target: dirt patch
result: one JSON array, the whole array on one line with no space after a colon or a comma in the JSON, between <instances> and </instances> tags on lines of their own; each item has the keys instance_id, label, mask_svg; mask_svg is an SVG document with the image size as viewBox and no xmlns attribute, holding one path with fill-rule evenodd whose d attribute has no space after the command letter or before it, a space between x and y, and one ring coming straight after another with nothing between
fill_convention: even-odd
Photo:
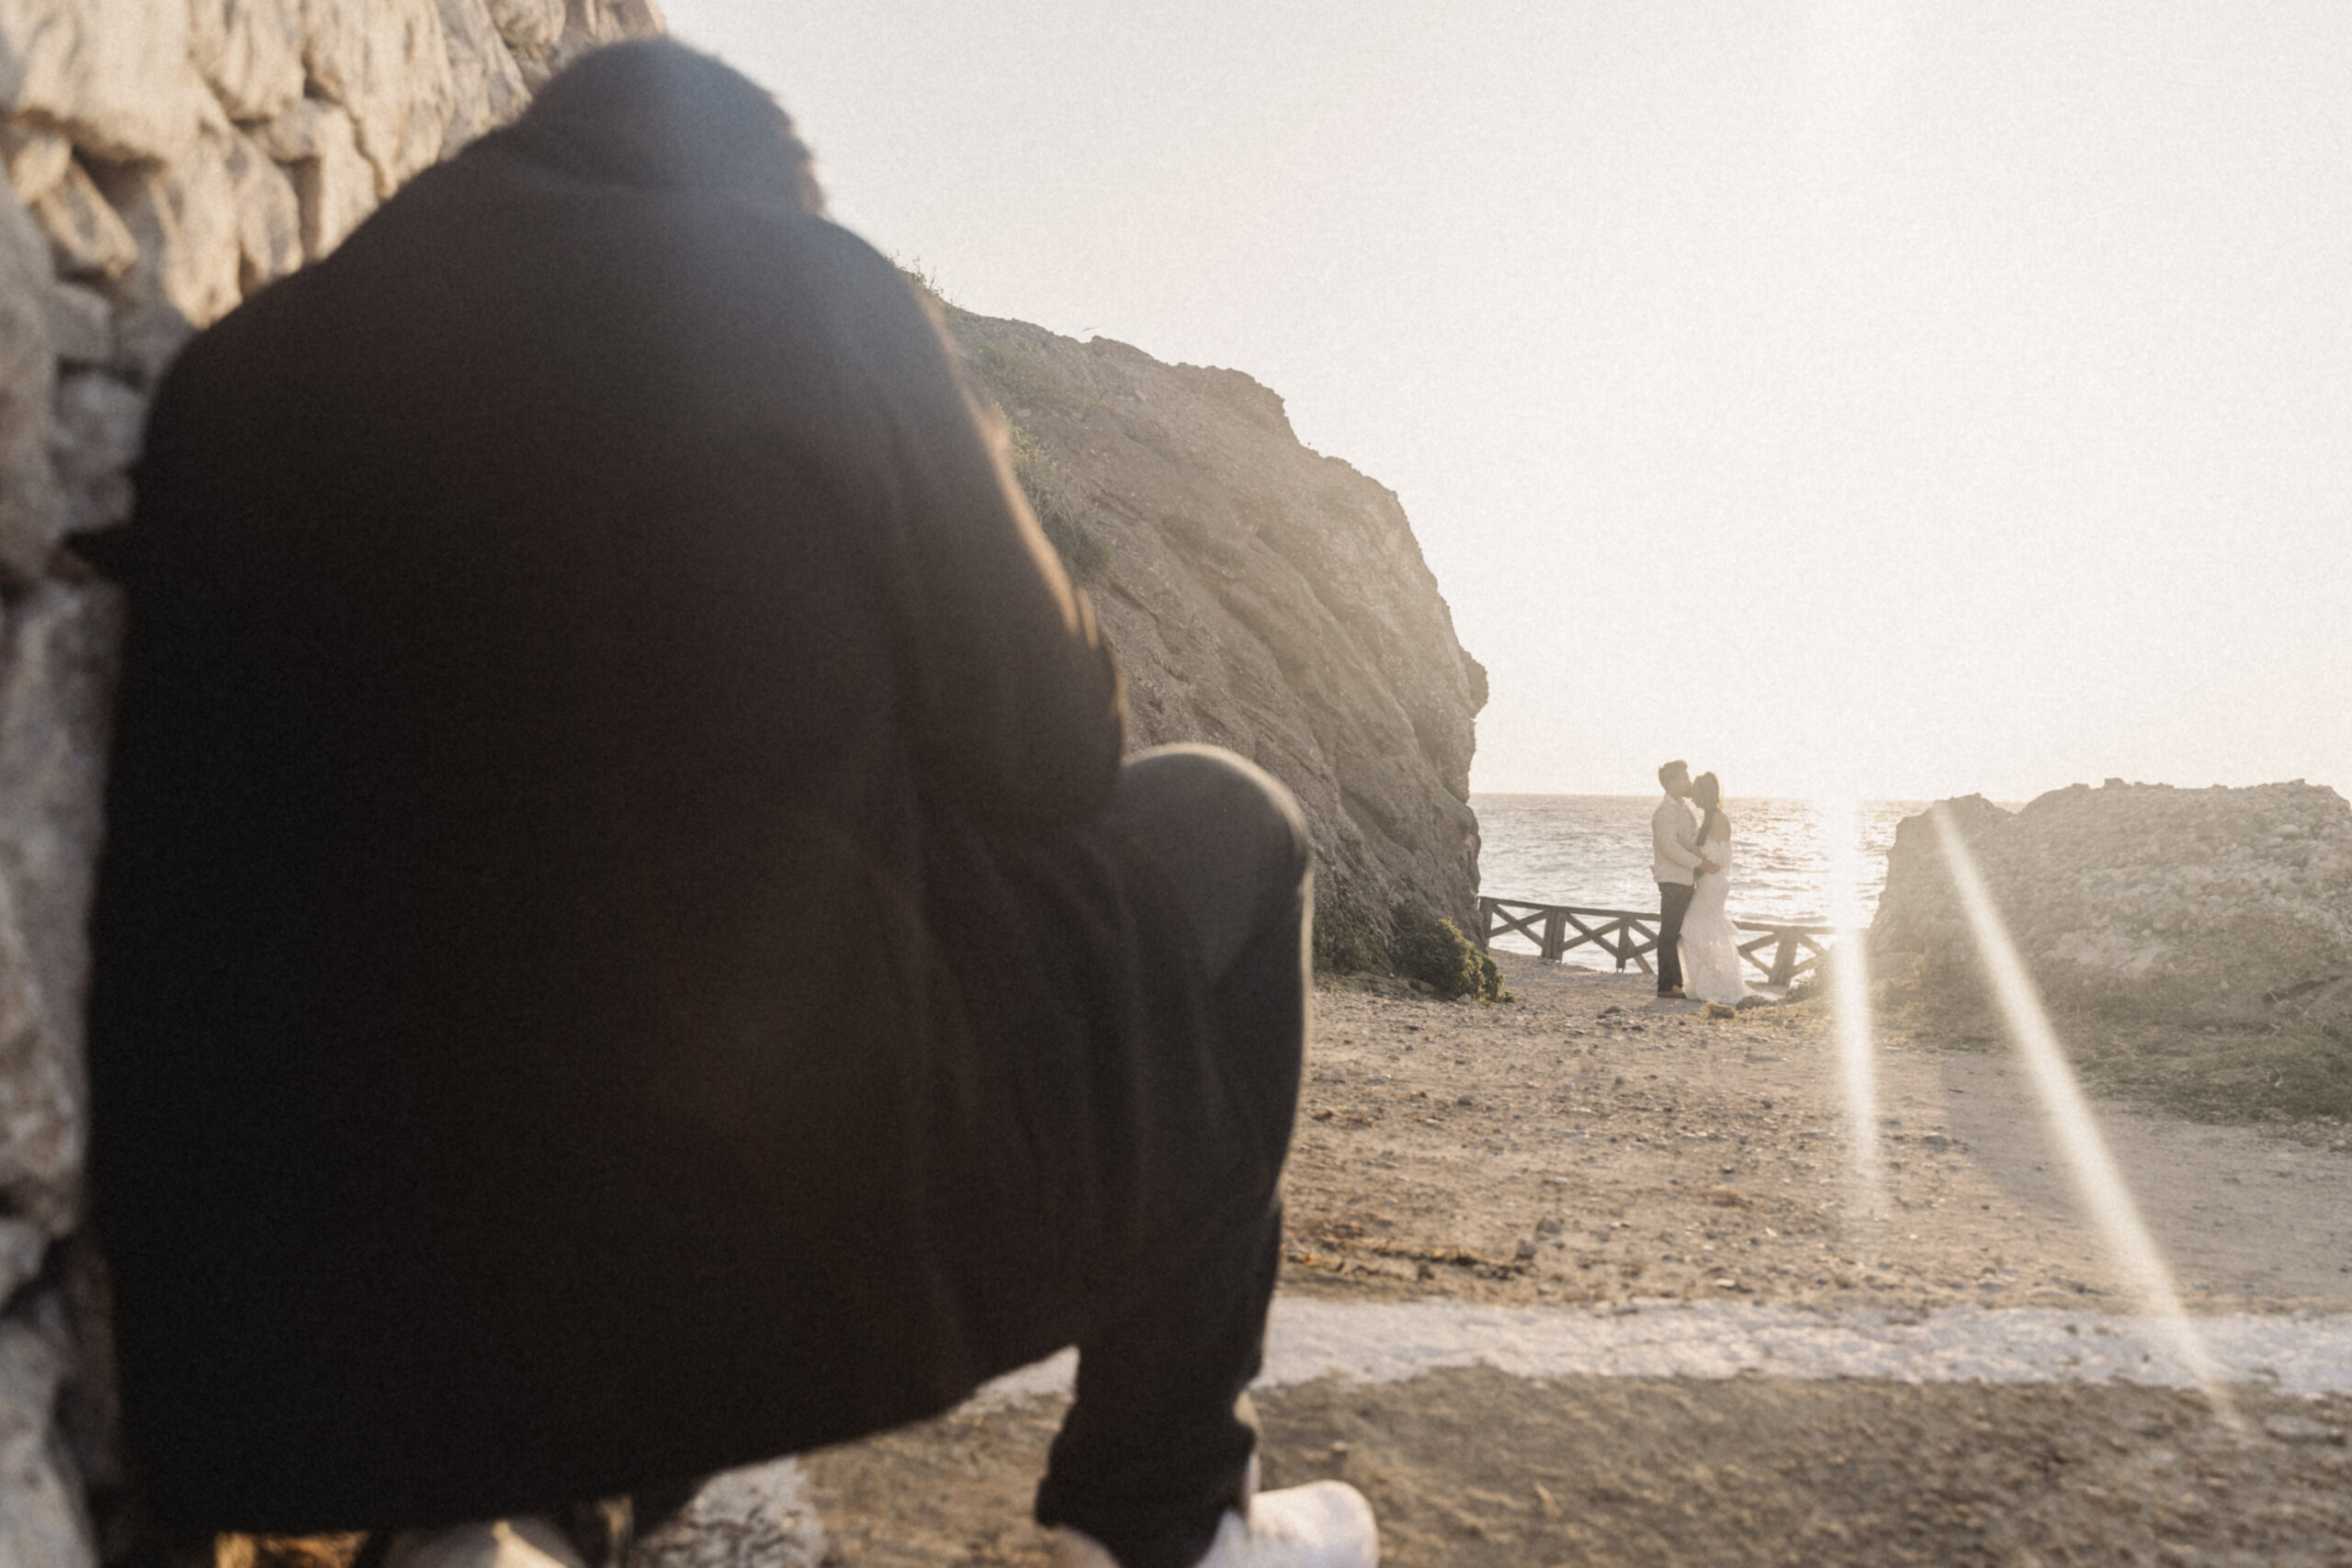
<instances>
[{"instance_id":1,"label":"dirt patch","mask_svg":"<svg viewBox=\"0 0 2352 1568\"><path fill-rule=\"evenodd\" d=\"M2086 1022L2076 1030L2076 1059L2087 1082L2107 1095L2192 1122L2259 1127L2280 1136L2341 1152L2352 1144L2352 1040L2339 1029L2306 1024L2256 1027L2140 1025Z\"/></svg>"},{"instance_id":2,"label":"dirt patch","mask_svg":"<svg viewBox=\"0 0 2352 1568\"><path fill-rule=\"evenodd\" d=\"M1391 1568L1577 1563L1628 1568L1706 1563L1873 1568L1894 1564L2352 1563L2352 1457L2341 1444L2352 1401L2255 1400L2251 1437L2233 1438L2191 1393L2118 1385L2013 1386L1611 1379L1524 1381L1476 1368L1377 1386L1324 1382L1260 1394L1267 1483L1280 1486L1329 1476L1354 1483L1373 1500ZM831 1562L902 1568L1046 1562L1043 1535L1022 1521L1063 1402L1043 1399L1016 1408L956 1416L808 1460L814 1499L834 1537Z\"/></svg>"},{"instance_id":3,"label":"dirt patch","mask_svg":"<svg viewBox=\"0 0 2352 1568\"><path fill-rule=\"evenodd\" d=\"M2273 1134L2342 1152L2352 1145L2352 1031L2340 1019L2311 1017L2292 1000L2275 1010L2277 1016L2260 1023L2204 1023L2115 1018L2086 1010L2060 1014L2055 1021L2086 1083L2101 1094L2135 1107L2197 1122L2258 1127ZM1920 985L1917 960L1895 958L1906 972L1873 986L1879 1013L1895 1032L1947 1050L1999 1052L2003 1045L1998 1025L1973 993L1929 993Z\"/></svg>"},{"instance_id":4,"label":"dirt patch","mask_svg":"<svg viewBox=\"0 0 2352 1568\"><path fill-rule=\"evenodd\" d=\"M1265 1404L1273 1476L1282 1484L1330 1473L1355 1482L1375 1503L1389 1564L1840 1564L2081 1562L2190 1561L2253 1549L2264 1562L2349 1561L2352 1464L2339 1447L2234 1442L2190 1395L2125 1387L2003 1387L1747 1380L1711 1383L1613 1379L1523 1382L1487 1370L1464 1370L1373 1389L1325 1383L1287 1391ZM2296 1401L2290 1421L2312 1422L2312 1407Z\"/></svg>"},{"instance_id":5,"label":"dirt patch","mask_svg":"<svg viewBox=\"0 0 2352 1568\"><path fill-rule=\"evenodd\" d=\"M1064 1395L983 1412L963 1410L915 1426L803 1458L809 1493L830 1540L824 1568L939 1568L967 1564L1011 1564L1041 1568L1047 1562L1047 1538L1031 1520L1032 1504L1049 1445L1069 1403Z\"/></svg>"},{"instance_id":6,"label":"dirt patch","mask_svg":"<svg viewBox=\"0 0 2352 1568\"><path fill-rule=\"evenodd\" d=\"M1318 993L1317 1030L1287 1187L1291 1244L1284 1289L1400 1298L1434 1293L1510 1302L1747 1298L1838 1304L2127 1305L2093 1235L2077 1222L2063 1162L2006 1050L1981 1041L1953 1051L1914 1012L1890 1018L1880 1037L1876 1116L1887 1178L1880 1224L1865 1224L1846 1171L1848 1124L1826 1006L1755 1009L1726 1020L1653 998L1645 981L1500 957L1518 1003L1498 1008L1351 989ZM2100 1122L2154 1233L2198 1309L2290 1302L2352 1303L2352 1155L2244 1129L2200 1126L2103 1101ZM2260 1201L2244 1201L2257 1168Z\"/></svg>"}]
</instances>

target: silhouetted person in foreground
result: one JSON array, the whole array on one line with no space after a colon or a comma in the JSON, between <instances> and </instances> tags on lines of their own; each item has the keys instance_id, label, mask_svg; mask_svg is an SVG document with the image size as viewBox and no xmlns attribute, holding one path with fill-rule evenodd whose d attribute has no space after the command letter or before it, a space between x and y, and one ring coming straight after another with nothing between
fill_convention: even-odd
<instances>
[{"instance_id":1,"label":"silhouetted person in foreground","mask_svg":"<svg viewBox=\"0 0 2352 1568\"><path fill-rule=\"evenodd\" d=\"M1118 667L1012 486L931 321L890 263L828 220L788 119L743 77L673 44L603 51L553 82L522 120L417 179L324 262L266 290L192 344L156 399L129 534L95 547L128 586L131 616L94 932L95 1193L116 1282L127 1423L143 1498L167 1531L394 1529L550 1510L870 1433L949 1406L984 1379L1077 1342L1080 1388L1036 1501L1065 1563L1370 1563L1377 1550L1363 1499L1336 1483L1250 1498L1254 1434L1235 1404L1259 1365L1305 1028L1308 840L1288 795L1246 761L1202 748L1123 761Z\"/></svg>"}]
</instances>

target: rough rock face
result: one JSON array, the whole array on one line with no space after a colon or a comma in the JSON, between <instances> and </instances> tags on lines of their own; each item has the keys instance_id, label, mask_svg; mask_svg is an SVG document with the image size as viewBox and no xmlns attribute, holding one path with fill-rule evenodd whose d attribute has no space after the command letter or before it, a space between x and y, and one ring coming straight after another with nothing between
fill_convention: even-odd
<instances>
[{"instance_id":1,"label":"rough rock face","mask_svg":"<svg viewBox=\"0 0 2352 1568\"><path fill-rule=\"evenodd\" d=\"M2352 1011L2352 807L2331 789L2301 783L2195 790L2109 782L2047 793L2013 815L1975 797L1949 802L2018 949L2053 1007L2183 1022L2241 1022ZM1901 823L1890 856L1886 888L1869 936L1873 954L1918 953L1930 985L1973 985L1978 967L1963 916L1952 893L1934 825L1925 814Z\"/></svg>"},{"instance_id":2,"label":"rough rock face","mask_svg":"<svg viewBox=\"0 0 2352 1568\"><path fill-rule=\"evenodd\" d=\"M70 1229L76 1216L86 1127L79 1005L89 961L82 926L91 890L92 850L98 837L107 682L116 631L112 597L75 592L54 583L42 585L10 607L6 663L0 665L0 1209L54 1235Z\"/></svg>"},{"instance_id":3,"label":"rough rock face","mask_svg":"<svg viewBox=\"0 0 2352 1568\"><path fill-rule=\"evenodd\" d=\"M1409 901L1470 930L1477 883L1477 828L1466 800L1476 715L1487 700L1485 670L1464 651L1395 494L1339 459L1317 455L1297 441L1277 395L1238 371L1160 363L1134 347L1099 337L1082 344L1031 325L946 310L947 322L981 389L997 401L1012 427L1015 465L1047 529L1091 597L1127 672L1134 744L1208 740L1246 755L1292 787L1303 805L1317 847L1318 904L1349 908L1385 931L1392 906Z\"/></svg>"},{"instance_id":4,"label":"rough rock face","mask_svg":"<svg viewBox=\"0 0 2352 1568\"><path fill-rule=\"evenodd\" d=\"M64 1370L62 1353L32 1326L13 1317L0 1319L0 1562L33 1568L67 1568L93 1562L90 1525L76 1474L51 1416Z\"/></svg>"},{"instance_id":5,"label":"rough rock face","mask_svg":"<svg viewBox=\"0 0 2352 1568\"><path fill-rule=\"evenodd\" d=\"M520 111L533 85L598 43L662 26L653 0L0 0L0 1564L85 1568L96 1559L84 1484L107 1483L105 1350L83 1246L63 1243L78 1222L87 1125L80 1019L87 964L83 931L99 828L107 696L117 631L114 598L54 552L60 537L123 517L148 395L177 348L253 290L327 253L403 180Z\"/></svg>"}]
</instances>

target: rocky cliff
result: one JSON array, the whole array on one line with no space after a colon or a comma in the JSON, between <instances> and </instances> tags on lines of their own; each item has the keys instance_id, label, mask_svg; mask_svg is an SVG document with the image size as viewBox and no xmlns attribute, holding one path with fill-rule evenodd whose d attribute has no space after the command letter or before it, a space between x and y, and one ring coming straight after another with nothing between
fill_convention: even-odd
<instances>
[{"instance_id":1,"label":"rocky cliff","mask_svg":"<svg viewBox=\"0 0 2352 1568\"><path fill-rule=\"evenodd\" d=\"M2033 976L2054 1008L2189 1023L2233 1024L2306 1017L2324 1021L2352 1015L2352 807L2331 789L2301 783L2190 790L2109 782L2097 790L2082 784L2044 795L2013 814L1974 797L1948 803ZM1890 855L1886 888L1869 935L1872 955L1918 954L1929 987L1974 990L1980 972L1973 944L1951 889L1934 825L1925 814L1901 823Z\"/></svg>"},{"instance_id":2,"label":"rocky cliff","mask_svg":"<svg viewBox=\"0 0 2352 1568\"><path fill-rule=\"evenodd\" d=\"M1467 797L1475 716L1487 698L1485 671L1456 640L1450 614L1395 494L1340 459L1316 454L1297 441L1280 397L1238 370L1165 364L1129 345L1100 337L1082 343L1019 322L943 308L977 383L1010 422L1015 465L1048 532L1091 597L1127 671L1134 744L1208 740L1249 756L1297 793L1316 840L1319 906L1347 908L1383 931L1394 906L1406 902L1473 930L1479 839Z\"/></svg>"},{"instance_id":3,"label":"rocky cliff","mask_svg":"<svg viewBox=\"0 0 2352 1568\"><path fill-rule=\"evenodd\" d=\"M89 1490L103 1494L121 1479L108 1438L100 1275L76 1240L86 1127L80 1012L86 966L83 925L98 833L115 606L54 547L62 536L122 517L148 393L177 348L253 290L326 253L407 178L520 111L536 83L600 42L661 26L653 0L0 0L0 1562L19 1568L87 1568L97 1553Z\"/></svg>"}]
</instances>

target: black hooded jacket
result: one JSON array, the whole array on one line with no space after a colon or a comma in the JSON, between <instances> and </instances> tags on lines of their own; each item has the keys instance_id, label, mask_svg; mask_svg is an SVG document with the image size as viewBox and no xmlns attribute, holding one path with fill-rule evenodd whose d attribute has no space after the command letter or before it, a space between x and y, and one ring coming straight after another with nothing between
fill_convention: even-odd
<instances>
[{"instance_id":1,"label":"black hooded jacket","mask_svg":"<svg viewBox=\"0 0 2352 1568\"><path fill-rule=\"evenodd\" d=\"M1102 1197L1038 1168L1036 1096L1069 1105L1127 1093L1085 1043L1147 1013L1185 1028L1198 998L1150 996L1138 954L1183 950L1164 886L1083 833L1120 764L1123 693L1113 658L1012 484L933 322L892 264L757 171L800 167L742 125L696 119L742 79L672 44L594 55L595 91L548 92L522 121L413 181L322 263L269 288L194 342L156 398L121 568L131 608L97 905L92 1023L97 1219L114 1271L130 1438L157 1511L201 1526L295 1530L483 1516L735 1464L915 1417L1031 1354L1005 1299L1080 1269L1070 1237L1102 1235ZM1023 1192L1035 1223L979 1247L967 1218Z\"/></svg>"}]
</instances>

